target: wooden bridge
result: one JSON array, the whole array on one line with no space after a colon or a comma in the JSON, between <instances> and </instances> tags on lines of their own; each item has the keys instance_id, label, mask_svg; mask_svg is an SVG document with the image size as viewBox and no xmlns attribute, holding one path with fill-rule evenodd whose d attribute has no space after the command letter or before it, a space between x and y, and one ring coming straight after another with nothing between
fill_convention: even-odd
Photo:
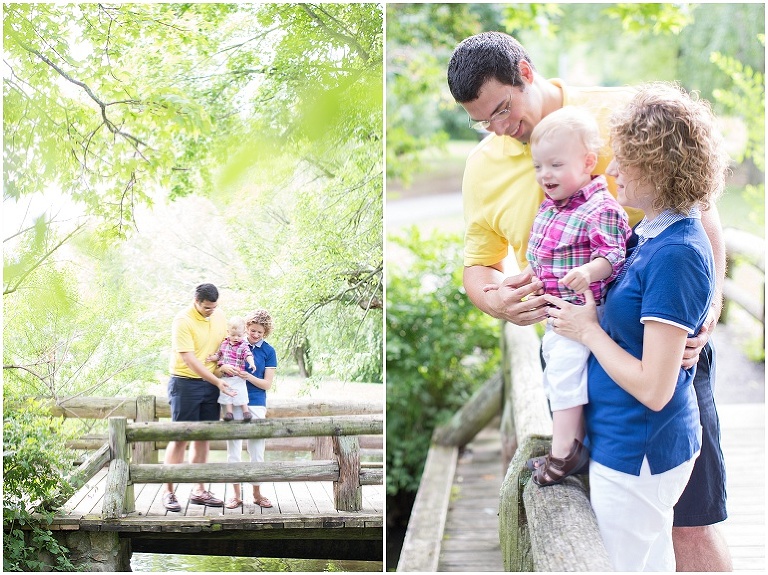
<instances>
[{"instance_id":1,"label":"wooden bridge","mask_svg":"<svg viewBox=\"0 0 768 575\"><path fill-rule=\"evenodd\" d=\"M56 516L50 528L73 552L72 560L87 570L104 570L103 559L110 570L130 570L131 552L382 561L383 552L383 467L382 458L383 402L289 400L271 402L268 419L249 422L170 423L158 420L169 416L167 399L152 396L138 398L72 398L50 406L53 414L97 418L109 416L109 439L89 455L68 480L79 489ZM193 483L202 482L221 499L229 497L232 483L261 481L262 491L272 499L273 508L262 508L248 499L249 489L243 490L244 507L235 509L187 504ZM268 451L309 450L313 458L274 461L269 452L264 463L225 463L226 455L216 451L229 439L253 439L266 438ZM171 440L211 440L209 464L158 465L158 450ZM183 512L167 512L162 503L162 485L167 482L178 484L176 491ZM106 438L95 436L81 438L75 445L94 447Z\"/></svg>"},{"instance_id":2,"label":"wooden bridge","mask_svg":"<svg viewBox=\"0 0 768 575\"><path fill-rule=\"evenodd\" d=\"M505 363L502 372L479 389L449 423L435 431L397 567L397 571L473 571L611 571L594 518L585 484L576 477L568 478L563 484L541 489L533 485L524 464L528 458L546 453L551 435L551 420L542 388L538 338L533 328L502 324L502 344ZM747 398L723 404L718 400L723 448L726 465L729 518L719 526L730 549L735 570L765 572L765 481L761 471L765 466L764 368L759 375L760 400ZM753 238L745 244L741 234L726 234L730 262L737 262L740 255L759 270L760 294L764 294L764 243ZM730 276L726 283L726 298L744 309L764 326L764 298L757 301ZM718 386L728 387L738 382L718 380ZM735 377L746 378L748 374L740 369ZM746 251L733 244L750 246Z\"/></svg>"}]
</instances>

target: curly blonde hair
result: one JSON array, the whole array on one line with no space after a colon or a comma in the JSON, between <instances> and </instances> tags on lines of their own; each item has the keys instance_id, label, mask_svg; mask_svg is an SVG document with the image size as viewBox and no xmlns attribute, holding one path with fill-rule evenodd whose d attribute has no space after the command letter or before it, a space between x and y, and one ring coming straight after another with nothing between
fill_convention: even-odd
<instances>
[{"instance_id":1,"label":"curly blonde hair","mask_svg":"<svg viewBox=\"0 0 768 575\"><path fill-rule=\"evenodd\" d=\"M688 93L677 84L656 82L642 86L628 106L612 116L611 139L615 158L623 170L632 169L640 174L641 184L650 184L657 190L652 206L659 211L667 209L687 215L696 204L703 210L707 210L723 190L728 169L728 160L709 102L699 99L695 93Z\"/></svg>"},{"instance_id":2,"label":"curly blonde hair","mask_svg":"<svg viewBox=\"0 0 768 575\"><path fill-rule=\"evenodd\" d=\"M272 333L274 326L273 319L267 310L263 309L259 309L250 313L246 322L246 326L257 324L263 326L265 330L264 338L268 337Z\"/></svg>"}]
</instances>

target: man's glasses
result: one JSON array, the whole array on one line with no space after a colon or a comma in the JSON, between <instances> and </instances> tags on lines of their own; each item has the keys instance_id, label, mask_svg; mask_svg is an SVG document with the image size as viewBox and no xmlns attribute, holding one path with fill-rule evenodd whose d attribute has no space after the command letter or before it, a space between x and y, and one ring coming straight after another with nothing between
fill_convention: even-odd
<instances>
[{"instance_id":1,"label":"man's glasses","mask_svg":"<svg viewBox=\"0 0 768 575\"><path fill-rule=\"evenodd\" d=\"M505 108L495 113L487 120L476 121L469 117L469 125L472 129L479 130L487 130L493 122L503 119L509 115L511 107L511 93L506 104Z\"/></svg>"}]
</instances>

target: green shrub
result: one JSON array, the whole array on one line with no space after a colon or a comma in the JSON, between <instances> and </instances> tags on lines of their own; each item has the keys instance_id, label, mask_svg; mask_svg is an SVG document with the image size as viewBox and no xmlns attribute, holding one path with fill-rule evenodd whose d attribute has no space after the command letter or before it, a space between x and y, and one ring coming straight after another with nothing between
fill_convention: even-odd
<instances>
[{"instance_id":1,"label":"green shrub","mask_svg":"<svg viewBox=\"0 0 768 575\"><path fill-rule=\"evenodd\" d=\"M49 570L72 571L74 567L67 557L68 550L61 546L46 527L53 518L55 500L61 500L71 493L71 488L62 479L70 465L72 454L64 446L65 435L62 431L62 420L46 416L43 409L38 402L26 399L23 409L8 407L18 401L12 401L7 384L4 388L5 407L3 429L3 571L34 571ZM53 564L43 562L41 556L44 552L49 556Z\"/></svg>"},{"instance_id":2,"label":"green shrub","mask_svg":"<svg viewBox=\"0 0 768 575\"><path fill-rule=\"evenodd\" d=\"M446 421L499 367L500 356L499 343L500 331L498 321L482 313L471 303L462 286L462 241L458 235L433 234L424 239L416 228L411 228L405 235L389 238L391 245L407 254L398 259L401 265L390 265L387 272L386 357L387 447L387 495L393 495L401 490L413 492L417 490L434 427Z\"/></svg>"}]
</instances>

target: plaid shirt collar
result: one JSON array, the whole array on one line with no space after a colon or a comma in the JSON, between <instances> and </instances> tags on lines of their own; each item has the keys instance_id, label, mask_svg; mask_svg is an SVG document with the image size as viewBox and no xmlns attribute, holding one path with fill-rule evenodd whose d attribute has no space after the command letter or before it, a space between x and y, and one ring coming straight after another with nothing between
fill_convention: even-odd
<instances>
[{"instance_id":1,"label":"plaid shirt collar","mask_svg":"<svg viewBox=\"0 0 768 575\"><path fill-rule=\"evenodd\" d=\"M552 199L545 193L545 199L542 205L542 208L570 209L575 208L589 200L596 192L607 187L607 183L603 175L593 176L591 182L583 187L574 194L563 200L556 201Z\"/></svg>"}]
</instances>

